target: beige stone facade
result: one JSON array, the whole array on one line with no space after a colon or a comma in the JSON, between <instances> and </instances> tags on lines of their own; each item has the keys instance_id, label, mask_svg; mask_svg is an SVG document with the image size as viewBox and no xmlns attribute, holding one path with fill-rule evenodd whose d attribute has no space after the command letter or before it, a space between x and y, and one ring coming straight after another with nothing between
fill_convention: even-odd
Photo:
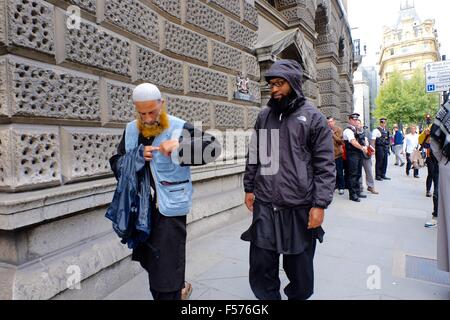
<instances>
[{"instance_id":1,"label":"beige stone facade","mask_svg":"<svg viewBox=\"0 0 450 320\"><path fill-rule=\"evenodd\" d=\"M434 20L428 20L422 21L417 13L413 4L408 2L402 4L397 24L391 28L386 27L383 36L383 42L379 64L380 64L380 71L381 83L388 81L391 73L398 70L404 78L410 78L417 68L424 67L426 63L435 62L440 60L439 45L437 33Z\"/></svg>"}]
</instances>

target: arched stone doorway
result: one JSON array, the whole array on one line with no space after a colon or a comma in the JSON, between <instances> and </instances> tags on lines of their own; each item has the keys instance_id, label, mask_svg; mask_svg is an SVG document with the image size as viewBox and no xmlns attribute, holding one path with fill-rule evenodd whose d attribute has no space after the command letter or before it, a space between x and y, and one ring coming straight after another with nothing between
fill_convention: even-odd
<instances>
[{"instance_id":1,"label":"arched stone doorway","mask_svg":"<svg viewBox=\"0 0 450 320\"><path fill-rule=\"evenodd\" d=\"M307 43L303 38L301 31L297 28L289 30L276 33L272 35L260 43L256 48L256 53L260 64L261 74L261 83L262 105L266 105L270 97L270 92L265 79L265 75L267 71L275 61L282 59L291 59L299 62L303 69L303 90L307 99L316 103L317 95L315 61L314 51L308 47Z\"/></svg>"}]
</instances>

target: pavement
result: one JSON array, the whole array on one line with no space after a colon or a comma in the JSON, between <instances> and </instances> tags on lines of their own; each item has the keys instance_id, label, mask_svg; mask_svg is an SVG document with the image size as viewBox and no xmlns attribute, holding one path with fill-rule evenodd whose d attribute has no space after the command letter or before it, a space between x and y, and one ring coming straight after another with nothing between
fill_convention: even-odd
<instances>
[{"instance_id":1,"label":"pavement","mask_svg":"<svg viewBox=\"0 0 450 320\"><path fill-rule=\"evenodd\" d=\"M318 244L315 259L315 293L310 300L450 300L450 275L436 269L437 228L429 229L424 227L425 222L431 218L432 206L432 199L425 196L426 167L420 171L420 179L405 176L405 168L395 167L391 157L387 175L393 180L375 183L380 195L367 194L369 199L362 199L362 203L355 203L348 200L348 192L342 197L336 191L333 203L326 212L326 217L323 227L326 232L324 244ZM251 224L251 215L243 209L241 221L187 242L187 253L186 279L194 285L190 300L255 300L248 281L248 262L249 244L240 240L240 236ZM144 272L105 298L109 300L150 300L147 274ZM280 277L283 289L288 282L280 264Z\"/></svg>"}]
</instances>

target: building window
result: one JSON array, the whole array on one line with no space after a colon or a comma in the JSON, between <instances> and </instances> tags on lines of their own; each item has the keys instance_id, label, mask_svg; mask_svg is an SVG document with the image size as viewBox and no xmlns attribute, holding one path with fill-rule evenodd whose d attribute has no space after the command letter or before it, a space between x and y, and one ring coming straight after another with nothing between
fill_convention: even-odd
<instances>
[{"instance_id":1,"label":"building window","mask_svg":"<svg viewBox=\"0 0 450 320\"><path fill-rule=\"evenodd\" d=\"M360 56L361 55L360 40L361 39L356 39L353 41L354 53L356 56ZM342 46L344 46L343 40L341 37L342 42ZM341 46L341 42L339 45ZM342 47L338 48L341 49L341 48ZM343 52L343 47L342 50Z\"/></svg>"},{"instance_id":2,"label":"building window","mask_svg":"<svg viewBox=\"0 0 450 320\"><path fill-rule=\"evenodd\" d=\"M276 7L275 0L266 0L266 2L268 2L271 6Z\"/></svg>"},{"instance_id":3,"label":"building window","mask_svg":"<svg viewBox=\"0 0 450 320\"><path fill-rule=\"evenodd\" d=\"M395 50L394 49L390 49L390 54L392 57L395 53Z\"/></svg>"}]
</instances>

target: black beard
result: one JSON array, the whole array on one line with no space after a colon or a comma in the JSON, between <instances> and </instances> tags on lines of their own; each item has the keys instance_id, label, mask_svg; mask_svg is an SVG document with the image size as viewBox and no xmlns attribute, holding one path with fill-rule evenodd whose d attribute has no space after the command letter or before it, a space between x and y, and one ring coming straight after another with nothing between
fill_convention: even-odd
<instances>
[{"instance_id":1,"label":"black beard","mask_svg":"<svg viewBox=\"0 0 450 320\"><path fill-rule=\"evenodd\" d=\"M291 93L290 95L284 97L280 99L275 99L272 97L275 107L275 111L279 114L284 114L291 108L292 104L292 103L295 99L295 95L294 97Z\"/></svg>"}]
</instances>

